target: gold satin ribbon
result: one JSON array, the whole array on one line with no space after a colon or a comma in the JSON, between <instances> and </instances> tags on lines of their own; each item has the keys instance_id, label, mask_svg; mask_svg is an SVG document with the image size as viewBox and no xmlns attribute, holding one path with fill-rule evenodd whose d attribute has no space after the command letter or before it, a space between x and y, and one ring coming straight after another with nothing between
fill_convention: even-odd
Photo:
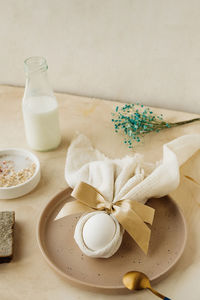
<instances>
[{"instance_id":1,"label":"gold satin ribbon","mask_svg":"<svg viewBox=\"0 0 200 300\"><path fill-rule=\"evenodd\" d=\"M132 201L127 199L120 200L115 203L112 203L106 200L100 192L92 186L84 182L82 182L76 186L71 194L76 200L65 204L64 209L63 217L69 215L77 213L89 212L94 211L105 211L109 214L112 214L118 221L122 226L131 236L143 251L147 255L148 250L151 232L150 228L145 224L145 222L152 225L154 217L154 209L146 205L140 203L136 201Z\"/></svg>"}]
</instances>

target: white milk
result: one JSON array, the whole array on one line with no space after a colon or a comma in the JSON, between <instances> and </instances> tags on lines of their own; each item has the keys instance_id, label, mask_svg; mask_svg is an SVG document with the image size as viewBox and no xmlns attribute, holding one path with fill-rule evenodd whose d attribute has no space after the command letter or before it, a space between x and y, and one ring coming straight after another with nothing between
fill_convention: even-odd
<instances>
[{"instance_id":1,"label":"white milk","mask_svg":"<svg viewBox=\"0 0 200 300\"><path fill-rule=\"evenodd\" d=\"M59 125L58 111L58 107L56 99L52 96L39 96L35 97L29 97L23 100L23 112L27 142L32 149L40 151L44 151L56 148L59 144L61 140L60 130Z\"/></svg>"}]
</instances>

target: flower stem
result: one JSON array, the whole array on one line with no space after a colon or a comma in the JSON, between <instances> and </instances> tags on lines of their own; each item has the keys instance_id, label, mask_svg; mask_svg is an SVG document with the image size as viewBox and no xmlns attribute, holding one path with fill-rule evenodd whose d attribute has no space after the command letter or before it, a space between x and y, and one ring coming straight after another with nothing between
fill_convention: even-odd
<instances>
[{"instance_id":1,"label":"flower stem","mask_svg":"<svg viewBox=\"0 0 200 300\"><path fill-rule=\"evenodd\" d=\"M198 121L200 121L200 118L196 118L192 119L184 121L177 122L173 123L169 123L170 125L171 128L173 125L173 127L186 124L191 123Z\"/></svg>"}]
</instances>

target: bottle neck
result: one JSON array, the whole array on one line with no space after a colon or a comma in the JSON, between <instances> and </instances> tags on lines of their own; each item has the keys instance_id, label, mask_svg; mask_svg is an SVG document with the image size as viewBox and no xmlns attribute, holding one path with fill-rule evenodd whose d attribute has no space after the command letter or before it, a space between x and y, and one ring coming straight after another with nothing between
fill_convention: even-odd
<instances>
[{"instance_id":1,"label":"bottle neck","mask_svg":"<svg viewBox=\"0 0 200 300\"><path fill-rule=\"evenodd\" d=\"M47 72L48 67L45 59L40 57L32 57L25 60L25 68L26 80L25 93L25 97L37 97L46 95L47 96L53 96L53 92L49 83Z\"/></svg>"},{"instance_id":2,"label":"bottle neck","mask_svg":"<svg viewBox=\"0 0 200 300\"><path fill-rule=\"evenodd\" d=\"M30 76L34 74L34 73L38 73L47 71L48 67L47 63L45 58L41 57L28 57L24 62L25 68L25 72L27 76Z\"/></svg>"}]
</instances>

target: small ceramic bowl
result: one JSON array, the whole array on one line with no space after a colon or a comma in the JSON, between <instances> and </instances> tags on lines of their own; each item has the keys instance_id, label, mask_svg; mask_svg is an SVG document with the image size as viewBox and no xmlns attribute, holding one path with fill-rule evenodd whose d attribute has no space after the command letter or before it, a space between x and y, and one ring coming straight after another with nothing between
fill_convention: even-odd
<instances>
[{"instance_id":1,"label":"small ceramic bowl","mask_svg":"<svg viewBox=\"0 0 200 300\"><path fill-rule=\"evenodd\" d=\"M40 163L37 157L32 153L28 151L23 149L13 148L10 148L6 149L1 149L0 152L0 160L1 160L5 157L6 160L6 155L9 159L11 157L15 164L17 164L19 169L25 168L27 163L27 159L32 162L35 163L36 167L35 171L33 175L33 176L23 183L19 184L15 186L5 187L0 187L0 199L11 199L20 197L28 193L34 189L37 185L39 183L41 174L40 173Z\"/></svg>"}]
</instances>

